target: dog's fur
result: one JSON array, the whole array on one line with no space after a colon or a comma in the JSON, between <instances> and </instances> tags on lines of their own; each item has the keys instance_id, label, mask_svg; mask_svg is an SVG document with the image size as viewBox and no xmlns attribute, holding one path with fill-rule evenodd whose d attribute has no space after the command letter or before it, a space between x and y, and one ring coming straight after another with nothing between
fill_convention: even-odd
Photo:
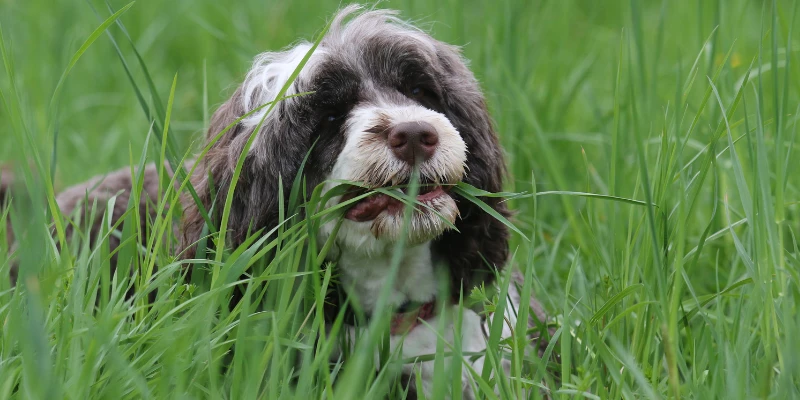
<instances>
[{"instance_id":1,"label":"dog's fur","mask_svg":"<svg viewBox=\"0 0 800 400\"><path fill-rule=\"evenodd\" d=\"M228 126L232 126L200 161L192 183L206 211L223 204L238 160L252 134L256 136L246 158L233 198L228 230L229 246L241 245L249 233L278 225L278 203L289 198L279 199L279 182L293 183L304 157L309 156L303 172L309 194L320 183L329 191L341 180L356 181L370 188L408 183L413 165L396 157L389 148L387 132L402 123L427 123L438 133L438 144L431 158L417 165L424 184L449 185L461 181L488 192L500 192L505 171L504 158L479 85L456 47L438 41L387 11L362 11L351 5L337 14L318 47L312 53L312 44L303 42L281 52L259 54L240 88L214 113L206 138L209 144ZM403 232L401 214L385 211L369 221L345 219L335 239L336 246L328 257L336 260L344 290L369 316L386 281L394 244L405 231L409 244L405 250L399 275L391 289L391 306L398 307L409 302L422 303L434 300L440 288L439 277L447 276L451 294L468 294L472 287L490 284L508 260L508 227L474 204L447 191L413 213L410 228ZM68 215L87 196L101 207L117 192L128 193L132 184L128 169L68 189L57 196L58 206ZM194 258L194 245L202 238L206 223L193 199L187 195L183 201L183 217L178 233L181 258ZM433 353L438 335L425 326L417 326L406 335L401 356L410 357ZM469 309L463 317L464 352L485 350L484 319ZM274 99L308 52L311 56L285 94L312 93L282 100L269 112L267 106L236 123L239 118ZM142 209L159 195L158 174L154 165L145 169ZM429 391L433 369L432 361L406 367L403 373L412 374L417 367L422 371L423 391ZM488 197L481 200L500 215L511 215L501 199ZM119 219L128 203L127 198L118 198L112 216ZM322 226L319 240L326 240L332 233L335 220ZM525 303L512 286L511 310ZM468 375L464 376L464 394L471 395ZM537 319L545 318L540 307L532 302ZM329 206L348 199L336 195ZM395 347L404 339L399 335L391 338ZM219 213L211 213L213 222L219 224ZM476 370L481 371L482 359L474 361ZM147 229L147 215L143 215L142 228ZM429 325L437 326L436 315ZM458 230L449 229L448 221Z\"/></svg>"}]
</instances>

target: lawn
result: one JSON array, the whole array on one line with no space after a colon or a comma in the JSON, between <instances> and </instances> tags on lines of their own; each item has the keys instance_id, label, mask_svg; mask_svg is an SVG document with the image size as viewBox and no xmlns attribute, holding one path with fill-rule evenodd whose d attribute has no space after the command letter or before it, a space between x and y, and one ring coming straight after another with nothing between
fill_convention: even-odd
<instances>
[{"instance_id":1,"label":"lawn","mask_svg":"<svg viewBox=\"0 0 800 400\"><path fill-rule=\"evenodd\" d=\"M516 228L509 265L530 275L528 283L552 318L548 322L558 338L548 349L550 364L525 349L521 340L490 344L493 359L510 358L515 368L475 371L484 397L621 398L800 398L800 238L800 143L797 139L800 107L800 6L793 0L629 1L436 1L388 0L378 6L395 9L440 40L460 45L486 95L510 168L505 191L521 194L509 200ZM341 362L329 364L327 355L336 339L325 335L320 309L325 288L336 273L311 250L316 221L304 216L290 217L298 204L286 204L287 221L273 241L219 253L186 283L172 249L172 236L137 247L136 228L105 225L104 234L123 240L118 258L135 266L133 279L109 273L107 240L93 246L82 234L64 238L69 215L52 219L53 192L111 170L165 159L177 160L198 150L211 113L234 91L258 52L283 48L302 38L313 40L340 5L330 1L104 1L0 0L0 160L13 167L31 198L13 202L10 213L0 212L0 237L6 236L6 219L28 231L14 255L0 239L0 398L353 398L403 395L389 377L399 361L381 357L379 372L372 358L383 342L380 326L371 327L358 347ZM231 309L232 272L245 268L251 278L239 283L246 299ZM13 261L27 274L17 291L7 279ZM442 370L436 393L447 393L455 383L453 372ZM153 226L171 233L179 210L158 219ZM443 345L430 358L440 360L461 350ZM495 295L475 292L471 300L493 303ZM164 201L177 197L170 188ZM136 294L125 297L129 283Z\"/></svg>"}]
</instances>

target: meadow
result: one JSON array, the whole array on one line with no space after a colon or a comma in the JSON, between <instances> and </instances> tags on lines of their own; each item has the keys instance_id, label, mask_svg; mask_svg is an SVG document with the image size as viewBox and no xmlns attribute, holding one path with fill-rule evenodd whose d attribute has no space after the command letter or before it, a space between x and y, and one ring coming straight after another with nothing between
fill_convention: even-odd
<instances>
[{"instance_id":1,"label":"meadow","mask_svg":"<svg viewBox=\"0 0 800 400\"><path fill-rule=\"evenodd\" d=\"M490 342L491 360L512 359L511 373L495 368L474 372L480 396L491 398L800 398L800 238L800 143L797 139L800 107L800 6L793 0L637 1L542 0L446 1L387 0L377 6L395 9L438 39L460 45L484 91L507 157L509 204L515 212L510 266L527 274L526 287L545 305L555 336L542 359L524 346L524 337ZM15 253L0 241L0 398L331 398L354 399L404 395L389 377L399 362L382 353L379 370L372 359L383 339L379 325L371 326L360 345L338 363L327 360L340 320L327 335L320 312L325 289L335 275L313 246L315 219L294 214L301 204L285 204L286 224L269 243L254 237L245 248L220 252L186 283L171 248L179 211L164 213L154 224L165 236L140 246L133 226L104 226L106 240L94 245L81 234L64 238L70 215L54 215L53 193L98 174L166 159L176 161L199 150L210 113L233 92L257 53L286 47L302 37L313 41L340 4L329 1L104 1L0 0L0 160L11 166L28 197L0 214L0 240L6 237L6 220L24 235ZM118 257L138 271L130 278L109 274L107 238L113 234L123 241ZM442 397L458 385L456 372L441 369L434 397ZM23 283L14 290L7 279L12 261L21 266ZM478 290L467 299L494 306L498 295ZM430 357L438 361L461 352L442 343ZM228 302L234 286L244 287L245 300L231 309ZM175 200L177 193L168 187L163 201ZM247 271L249 279L236 281L237 271Z\"/></svg>"}]
</instances>

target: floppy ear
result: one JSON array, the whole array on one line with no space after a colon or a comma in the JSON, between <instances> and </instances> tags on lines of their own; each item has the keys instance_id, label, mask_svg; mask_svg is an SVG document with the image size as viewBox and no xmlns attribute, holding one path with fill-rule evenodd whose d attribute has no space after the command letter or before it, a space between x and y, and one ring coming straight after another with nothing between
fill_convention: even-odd
<instances>
[{"instance_id":1,"label":"floppy ear","mask_svg":"<svg viewBox=\"0 0 800 400\"><path fill-rule=\"evenodd\" d=\"M291 185L307 146L288 133L291 129L291 121L280 116L288 106L283 102L276 105L271 113L264 120L257 138L245 159L242 170L234 191L227 229L228 245L238 246L251 234L261 229L270 229L278 224L279 178L285 185ZM183 200L184 212L180 234L182 258L195 258L196 246L204 232L214 232L218 230L228 191L232 181L236 165L254 129L245 122L235 122L247 113L243 100L246 88L244 84L212 116L206 140L208 144L230 125L235 124L214 143L205 157L197 161L198 165L192 178L192 183L203 207L207 211L214 226L205 230L206 222L193 198L185 193Z\"/></svg>"},{"instance_id":2,"label":"floppy ear","mask_svg":"<svg viewBox=\"0 0 800 400\"><path fill-rule=\"evenodd\" d=\"M437 52L440 68L445 115L459 132L467 147L467 172L464 182L489 192L500 192L506 171L503 154L488 112L483 95L476 80L465 64L456 48L443 43L437 43ZM468 289L484 282L489 283L495 278L494 269L501 270L507 261L509 232L505 225L472 203L456 196L460 216L455 225L459 231L447 231L434 243L440 254L446 254L454 290ZM481 198L486 204L505 217L511 216L506 206L499 198Z\"/></svg>"}]
</instances>

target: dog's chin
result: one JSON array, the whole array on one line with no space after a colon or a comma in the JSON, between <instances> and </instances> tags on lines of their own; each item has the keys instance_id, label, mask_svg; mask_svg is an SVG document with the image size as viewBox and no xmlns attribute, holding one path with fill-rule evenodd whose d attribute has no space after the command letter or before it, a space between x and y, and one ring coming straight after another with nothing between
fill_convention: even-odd
<instances>
[{"instance_id":1,"label":"dog's chin","mask_svg":"<svg viewBox=\"0 0 800 400\"><path fill-rule=\"evenodd\" d=\"M409 210L411 214L407 224L404 223L406 207L399 200L391 199L388 206L378 214L373 220L364 222L370 223L370 231L375 238L384 242L395 243L405 236L407 245L417 245L434 239L453 226L458 215L458 208L453 198L439 187L435 192L427 193L417 197L420 204L415 205L415 210Z\"/></svg>"},{"instance_id":2,"label":"dog's chin","mask_svg":"<svg viewBox=\"0 0 800 400\"><path fill-rule=\"evenodd\" d=\"M407 208L412 207L386 195L374 194L350 207L347 212L336 237L337 251L343 250L364 256L375 256L391 253L399 240L404 237L406 246L415 246L435 239L454 225L459 212L455 201L445 188L438 187L431 189L422 189L412 210L407 225L404 221ZM331 221L322 227L320 240L324 242L333 232L335 222ZM333 201L343 202L353 197L347 195Z\"/></svg>"}]
</instances>

